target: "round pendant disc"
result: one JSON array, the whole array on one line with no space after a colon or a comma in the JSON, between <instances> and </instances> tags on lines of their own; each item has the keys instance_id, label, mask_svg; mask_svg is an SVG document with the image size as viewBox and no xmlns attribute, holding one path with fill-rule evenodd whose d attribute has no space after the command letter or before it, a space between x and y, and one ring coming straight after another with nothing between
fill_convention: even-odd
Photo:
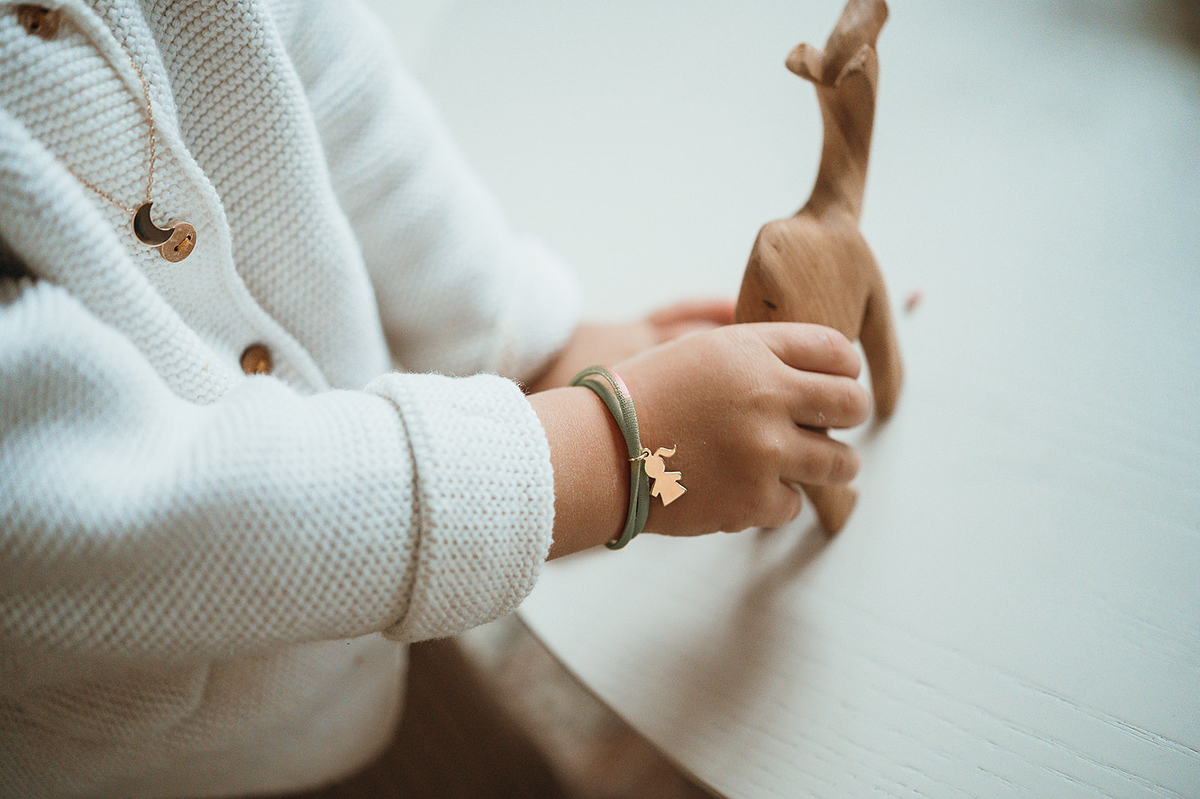
<instances>
[{"instance_id":1,"label":"round pendant disc","mask_svg":"<svg viewBox=\"0 0 1200 799\"><path fill-rule=\"evenodd\" d=\"M186 222L177 222L174 227L168 240L158 249L163 258L169 262L174 263L181 261L189 255L195 246L196 242L196 232L193 226Z\"/></svg>"}]
</instances>

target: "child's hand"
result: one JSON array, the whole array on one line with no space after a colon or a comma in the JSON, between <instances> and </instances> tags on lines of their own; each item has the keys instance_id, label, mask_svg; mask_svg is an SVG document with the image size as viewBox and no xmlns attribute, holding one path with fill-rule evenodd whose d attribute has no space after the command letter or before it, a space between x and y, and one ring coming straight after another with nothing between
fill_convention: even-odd
<instances>
[{"instance_id":1,"label":"child's hand","mask_svg":"<svg viewBox=\"0 0 1200 799\"><path fill-rule=\"evenodd\" d=\"M797 516L803 505L798 483L839 484L851 481L860 463L854 448L828 438L825 429L850 427L865 421L871 408L868 394L856 380L861 365L857 351L842 334L825 327L791 323L731 325L672 340L615 365L635 402L643 447L677 449L666 469L683 473L679 481L688 492L667 507L652 497L646 530L675 536L784 524ZM621 431L597 396L584 387L531 396L549 438L555 471L556 512L553 557L609 541L620 532L628 505L630 466Z\"/></svg>"},{"instance_id":2,"label":"child's hand","mask_svg":"<svg viewBox=\"0 0 1200 799\"><path fill-rule=\"evenodd\" d=\"M652 498L646 530L673 535L693 535L721 530L735 531L754 526L776 526L792 520L801 511L802 499L798 483L843 484L853 479L860 465L855 449L826 436L825 429L853 427L867 419L870 409L869 395L856 380L860 369L859 354L846 338L832 329L813 325L770 323L736 325L668 343L615 366L634 398L644 448L677 448L666 468L683 473L679 480L688 492L668 507Z\"/></svg>"},{"instance_id":3,"label":"child's hand","mask_svg":"<svg viewBox=\"0 0 1200 799\"><path fill-rule=\"evenodd\" d=\"M634 322L611 324L586 324L579 327L566 346L544 372L529 384L528 391L533 393L564 386L581 369L596 364L615 364L654 346L692 333L704 331L732 323L735 305L731 300L683 302L660 310L643 319Z\"/></svg>"}]
</instances>

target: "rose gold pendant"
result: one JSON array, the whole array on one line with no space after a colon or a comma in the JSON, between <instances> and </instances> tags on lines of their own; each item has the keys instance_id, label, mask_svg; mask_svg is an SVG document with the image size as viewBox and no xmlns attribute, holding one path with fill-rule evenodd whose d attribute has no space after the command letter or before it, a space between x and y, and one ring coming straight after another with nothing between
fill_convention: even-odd
<instances>
[{"instance_id":1,"label":"rose gold pendant","mask_svg":"<svg viewBox=\"0 0 1200 799\"><path fill-rule=\"evenodd\" d=\"M148 246L157 248L164 259L172 263L180 262L189 255L196 243L196 232L193 226L186 222L178 222L168 229L158 228L152 221L150 216L151 202L147 202L138 208L133 218L133 230L139 241Z\"/></svg>"},{"instance_id":2,"label":"rose gold pendant","mask_svg":"<svg viewBox=\"0 0 1200 799\"><path fill-rule=\"evenodd\" d=\"M654 481L650 491L651 495L660 497L665 507L685 493L687 489L679 483L682 476L681 472L667 472L664 458L672 457L676 451L674 447L669 450L661 447L653 453L647 448L643 449L639 459L643 461L645 472Z\"/></svg>"}]
</instances>

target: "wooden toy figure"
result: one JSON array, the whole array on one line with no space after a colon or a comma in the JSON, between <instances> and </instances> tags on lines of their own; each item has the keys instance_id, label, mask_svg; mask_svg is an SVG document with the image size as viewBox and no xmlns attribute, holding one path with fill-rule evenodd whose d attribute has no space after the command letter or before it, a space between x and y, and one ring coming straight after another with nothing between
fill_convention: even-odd
<instances>
[{"instance_id":1,"label":"wooden toy figure","mask_svg":"<svg viewBox=\"0 0 1200 799\"><path fill-rule=\"evenodd\" d=\"M737 322L786 321L819 323L837 329L852 340L861 340L871 379L876 415L886 419L896 406L902 380L902 365L883 276L859 229L875 106L878 66L874 44L888 14L885 0L849 0L823 51L802 43L787 57L787 69L814 83L823 117L824 143L817 179L809 200L796 215L764 225L753 247L740 290L735 318ZM857 495L851 487L803 486L823 527L831 533L841 529L853 508Z\"/></svg>"}]
</instances>

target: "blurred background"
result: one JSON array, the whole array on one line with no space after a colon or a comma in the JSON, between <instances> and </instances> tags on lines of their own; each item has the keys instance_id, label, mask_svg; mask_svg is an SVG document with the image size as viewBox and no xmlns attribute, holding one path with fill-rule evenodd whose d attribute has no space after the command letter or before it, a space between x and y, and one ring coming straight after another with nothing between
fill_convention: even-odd
<instances>
[{"instance_id":1,"label":"blurred background","mask_svg":"<svg viewBox=\"0 0 1200 799\"><path fill-rule=\"evenodd\" d=\"M520 228L543 236L580 272L599 315L637 313L680 295L734 292L757 228L767 220L791 213L807 198L820 150L820 119L812 89L782 67L784 58L801 39L821 44L842 10L839 0L756 0L752 2L511 2L500 5L468 0L370 0L392 29L406 60L438 103L464 149ZM956 260L966 272L1002 277L1004 259L1021 255L1013 231L1040 245L1108 250L1119 227L1124 248L1155 247L1163 232L1145 198L1170 194L1197 177L1196 97L1200 90L1200 62L1195 46L1200 6L1195 0L987 0L967 4L946 0L896 1L880 40L881 90L863 227L898 293L922 281L922 263L932 258ZM1196 191L1190 206L1177 208L1180 217L1197 218ZM638 275L638 290L627 291L617 276ZM1105 257L1131 277L1133 264ZM1195 224L1172 231L1196 239Z\"/></svg>"}]
</instances>

